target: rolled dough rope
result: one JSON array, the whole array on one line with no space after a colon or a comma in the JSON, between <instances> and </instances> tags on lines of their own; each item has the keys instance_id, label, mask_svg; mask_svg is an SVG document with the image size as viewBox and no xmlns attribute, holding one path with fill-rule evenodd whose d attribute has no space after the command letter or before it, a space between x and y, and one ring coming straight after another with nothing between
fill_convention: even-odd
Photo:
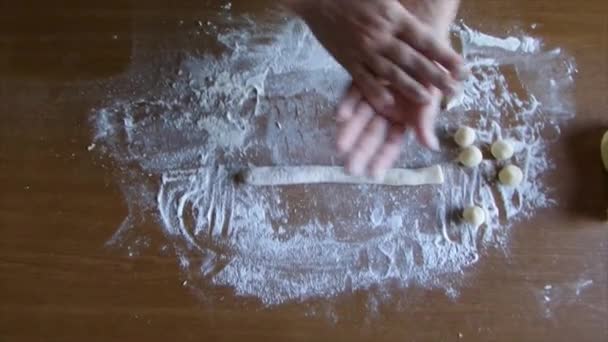
<instances>
[{"instance_id":1,"label":"rolled dough rope","mask_svg":"<svg viewBox=\"0 0 608 342\"><path fill-rule=\"evenodd\" d=\"M393 186L410 186L434 184L440 184L444 182L444 178L442 170L438 164L427 168L417 169L391 169L387 171L383 179L377 180L372 178L357 176L352 176L345 173L343 167L319 166L264 167L255 167L242 171L239 175L243 182L247 184L261 186L270 186L304 184L335 183L352 184L373 184Z\"/></svg>"},{"instance_id":2,"label":"rolled dough rope","mask_svg":"<svg viewBox=\"0 0 608 342\"><path fill-rule=\"evenodd\" d=\"M606 171L608 171L608 130L603 136L601 143L600 150L601 148L601 155L604 166Z\"/></svg>"}]
</instances>

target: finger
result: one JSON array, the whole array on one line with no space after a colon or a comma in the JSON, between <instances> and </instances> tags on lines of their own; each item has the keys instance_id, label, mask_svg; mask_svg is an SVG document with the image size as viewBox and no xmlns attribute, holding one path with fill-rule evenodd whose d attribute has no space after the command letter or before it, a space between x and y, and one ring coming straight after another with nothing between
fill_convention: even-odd
<instances>
[{"instance_id":1,"label":"finger","mask_svg":"<svg viewBox=\"0 0 608 342\"><path fill-rule=\"evenodd\" d=\"M378 111L382 111L394 105L395 99L385 86L369 71L362 65L361 66L354 68L352 72L353 80L362 94L372 105L372 107Z\"/></svg>"},{"instance_id":2,"label":"finger","mask_svg":"<svg viewBox=\"0 0 608 342\"><path fill-rule=\"evenodd\" d=\"M399 40L395 40L392 44L386 46L384 50L384 56L406 72L413 76L416 81L424 86L433 85L449 96L453 96L458 90L458 84L452 78L448 72L436 63L430 60L415 49Z\"/></svg>"},{"instance_id":3,"label":"finger","mask_svg":"<svg viewBox=\"0 0 608 342\"><path fill-rule=\"evenodd\" d=\"M413 102L419 104L427 104L431 99L430 95L426 87L421 84L399 67L391 61L380 55L374 56L369 55L367 60L369 61L371 69L375 72L377 76L390 82L395 89L404 97Z\"/></svg>"},{"instance_id":4,"label":"finger","mask_svg":"<svg viewBox=\"0 0 608 342\"><path fill-rule=\"evenodd\" d=\"M376 157L372 161L370 165L370 171L373 177L377 179L382 179L387 171L396 161L400 153L403 140L405 134L406 128L402 126L391 126L387 135L387 139L379 151Z\"/></svg>"},{"instance_id":5,"label":"finger","mask_svg":"<svg viewBox=\"0 0 608 342\"><path fill-rule=\"evenodd\" d=\"M457 80L462 80L468 74L463 64L462 57L452 49L448 43L437 38L427 26L411 14L406 14L403 18L400 28L401 28L397 35L398 37L428 58L437 62L451 72Z\"/></svg>"},{"instance_id":6,"label":"finger","mask_svg":"<svg viewBox=\"0 0 608 342\"><path fill-rule=\"evenodd\" d=\"M370 122L363 133L362 133L356 146L352 151L347 164L347 171L355 175L362 175L364 172L369 162L382 145L386 138L386 134L388 129L388 121L380 116L375 116Z\"/></svg>"},{"instance_id":7,"label":"finger","mask_svg":"<svg viewBox=\"0 0 608 342\"><path fill-rule=\"evenodd\" d=\"M357 105L361 100L361 94L358 88L352 83L338 106L336 111L337 121L344 122L350 119L354 114Z\"/></svg>"},{"instance_id":8,"label":"finger","mask_svg":"<svg viewBox=\"0 0 608 342\"><path fill-rule=\"evenodd\" d=\"M351 151L359 137L374 115L374 111L368 103L362 100L357 106L356 110L352 118L344 122L343 126L339 129L337 141L337 148L340 153L347 153Z\"/></svg>"},{"instance_id":9,"label":"finger","mask_svg":"<svg viewBox=\"0 0 608 342\"><path fill-rule=\"evenodd\" d=\"M425 111L416 117L414 123L414 127L418 139L421 144L433 150L437 151L440 149L439 142L435 132L435 121L437 113L437 107L438 106L434 105L432 110Z\"/></svg>"}]
</instances>

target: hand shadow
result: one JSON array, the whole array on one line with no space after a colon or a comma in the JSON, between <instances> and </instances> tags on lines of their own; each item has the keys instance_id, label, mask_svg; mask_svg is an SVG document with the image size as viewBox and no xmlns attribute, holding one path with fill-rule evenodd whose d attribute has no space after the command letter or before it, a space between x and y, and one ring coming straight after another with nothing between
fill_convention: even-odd
<instances>
[{"instance_id":1,"label":"hand shadow","mask_svg":"<svg viewBox=\"0 0 608 342\"><path fill-rule=\"evenodd\" d=\"M573 128L570 134L565 134L564 140L566 156L565 167L572 170L563 173L558 170L557 174L560 178L557 182L568 182L566 200L567 209L575 215L596 220L605 221L608 207L608 175L604 169L600 155L600 143L603 135L607 128L600 125ZM561 177L566 174L571 175L566 179Z\"/></svg>"},{"instance_id":2,"label":"hand shadow","mask_svg":"<svg viewBox=\"0 0 608 342\"><path fill-rule=\"evenodd\" d=\"M6 79L56 81L74 81L104 78L124 71L129 64L132 48L132 26L133 16L130 1L118 0L98 0L84 1L78 0L56 1L7 1L0 3L0 12L2 16L0 23L0 75Z\"/></svg>"}]
</instances>

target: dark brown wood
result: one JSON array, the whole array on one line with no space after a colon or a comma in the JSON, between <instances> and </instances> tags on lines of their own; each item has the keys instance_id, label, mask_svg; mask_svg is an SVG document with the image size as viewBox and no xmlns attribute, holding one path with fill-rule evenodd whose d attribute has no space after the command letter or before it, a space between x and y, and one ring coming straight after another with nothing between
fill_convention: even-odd
<instances>
[{"instance_id":1,"label":"dark brown wood","mask_svg":"<svg viewBox=\"0 0 608 342\"><path fill-rule=\"evenodd\" d=\"M357 300L346 296L336 299L343 314L335 323L322 316L307 318L301 305L294 304L266 310L253 303L233 297L224 305L207 305L181 285L180 272L172 255L145 254L131 259L103 246L128 212L112 172L112 162L100 160L86 150L92 136L87 121L90 109L106 97L103 81L132 67L130 56L135 35L153 51L175 37L179 19L189 23L217 15L218 1L140 1L87 1L0 1L0 341L171 341L194 340L282 341L367 340L430 341L608 341L608 227L606 220L608 175L602 171L598 148L601 135L608 126L608 2L604 0L464 0L461 16L469 22L482 23L490 32L517 23L524 27L537 22L536 33L544 38L547 44L564 47L575 57L578 66L576 119L563 128L563 134L555 152L557 169L553 173L563 205L542 212L514 229L509 260L498 254L485 257L455 302L434 291L412 290L412 304L399 312L381 311L379 319L366 321ZM595 282L576 299L557 304L548 318L531 290L545 284L574 282L582 272ZM257 11L272 6L272 1L234 1L233 11Z\"/></svg>"}]
</instances>

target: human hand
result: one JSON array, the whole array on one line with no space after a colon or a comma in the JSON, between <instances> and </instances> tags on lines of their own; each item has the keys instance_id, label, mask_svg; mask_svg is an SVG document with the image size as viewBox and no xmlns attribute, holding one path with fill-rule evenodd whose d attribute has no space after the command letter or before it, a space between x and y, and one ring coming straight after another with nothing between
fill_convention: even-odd
<instances>
[{"instance_id":1,"label":"human hand","mask_svg":"<svg viewBox=\"0 0 608 342\"><path fill-rule=\"evenodd\" d=\"M439 143L434 131L434 123L439 111L441 99L441 93L431 85L427 85L431 96L430 102L426 104L420 104L398 95L396 103L383 112L374 111L372 107L363 97L354 83L337 108L337 118L340 123L337 142L338 148L340 152L347 155L347 170L355 174L366 172L376 177L381 177L388 168L392 166L398 157L405 132L409 128L413 128L420 142L424 145L436 151L439 147ZM432 27L437 37L448 44L449 27L456 15L461 0L399 0L404 5L422 21Z\"/></svg>"},{"instance_id":2,"label":"human hand","mask_svg":"<svg viewBox=\"0 0 608 342\"><path fill-rule=\"evenodd\" d=\"M437 89L433 88L429 90L432 97L430 102L426 104L415 103L402 96L396 96L396 103L381 115L377 114L356 86L352 85L339 106L337 112L337 120L340 125L338 132L337 145L339 152L347 156L346 168L349 172L356 175L361 175L365 173L377 178L382 178L387 169L391 167L398 158L405 133L410 127L414 130L420 143L434 150L439 150L439 143L434 131L434 123L439 110L441 95Z\"/></svg>"},{"instance_id":3,"label":"human hand","mask_svg":"<svg viewBox=\"0 0 608 342\"><path fill-rule=\"evenodd\" d=\"M315 35L328 51L350 72L357 87L374 109L382 111L395 105L395 96L399 95L409 102L421 105L428 104L434 99L429 89L429 85L433 85L447 95L453 95L458 87L458 81L466 75L461 58L446 42L436 36L429 24L417 18L397 0L286 0L288 5L305 20ZM394 94L388 90L387 83L393 86Z\"/></svg>"}]
</instances>

